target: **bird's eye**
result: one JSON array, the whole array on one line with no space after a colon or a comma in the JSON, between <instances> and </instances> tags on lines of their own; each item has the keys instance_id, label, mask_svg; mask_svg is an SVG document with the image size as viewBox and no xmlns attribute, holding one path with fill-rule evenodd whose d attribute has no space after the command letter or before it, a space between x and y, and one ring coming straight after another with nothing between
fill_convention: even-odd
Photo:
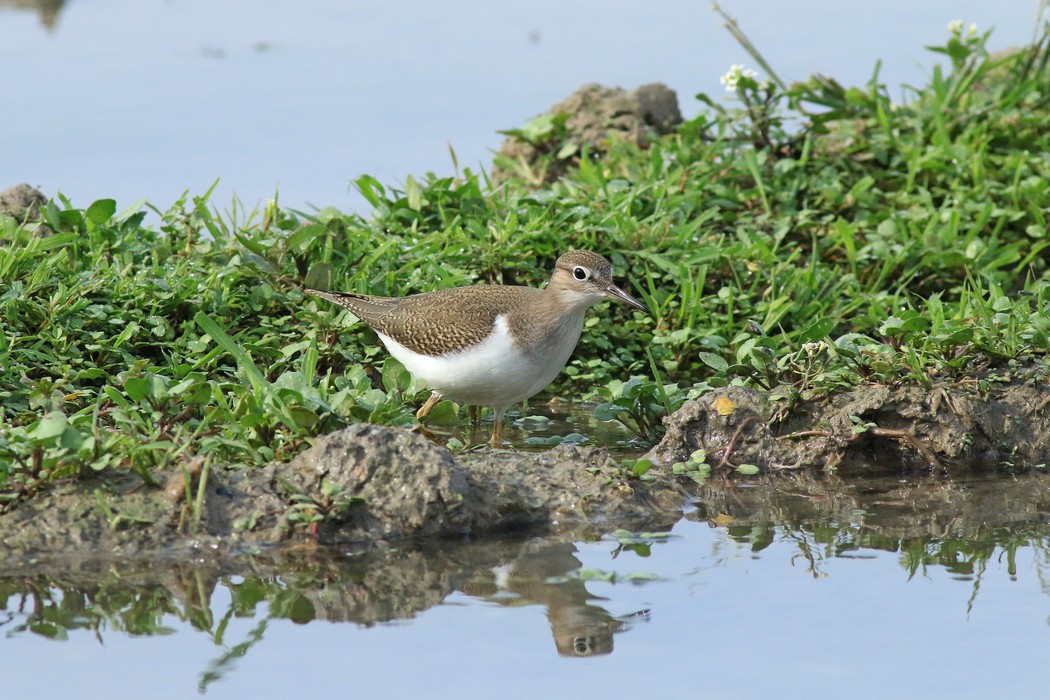
<instances>
[{"instance_id":1,"label":"bird's eye","mask_svg":"<svg viewBox=\"0 0 1050 700\"><path fill-rule=\"evenodd\" d=\"M580 266L578 266L573 269L573 275L575 279L580 280L586 280L589 275L587 269Z\"/></svg>"}]
</instances>

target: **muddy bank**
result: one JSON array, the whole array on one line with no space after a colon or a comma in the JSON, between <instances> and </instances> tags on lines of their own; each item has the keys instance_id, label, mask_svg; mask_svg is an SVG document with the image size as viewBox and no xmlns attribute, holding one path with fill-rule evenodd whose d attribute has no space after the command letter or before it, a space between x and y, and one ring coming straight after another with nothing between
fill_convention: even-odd
<instances>
[{"instance_id":1,"label":"muddy bank","mask_svg":"<svg viewBox=\"0 0 1050 700\"><path fill-rule=\"evenodd\" d=\"M146 487L137 477L77 480L7 506L0 518L0 553L7 562L43 560L72 553L85 558L158 554L218 558L275 545L334 545L375 550L419 538L462 539L532 527L582 540L620 529L653 530L675 523L687 502L718 504L712 517L750 518L762 510L754 501L783 488L813 492L823 503L836 500L826 492L828 476L962 477L974 473L1043 471L1050 460L1050 389L1035 378L980 392L955 385L935 388L868 386L822 400L800 401L791 407L765 393L737 387L715 391L687 404L667 420L667 434L649 454L655 465L644 480L630 478L604 448L563 446L541 453L484 450L456 455L410 431L358 424L324 437L291 463L240 471L205 466L200 460L159 476L170 480L164 489ZM711 480L701 488L680 466L703 451ZM1026 506L1044 509L1040 494L1029 491ZM854 487L843 481L834 488L855 500ZM737 484L762 483L766 488L736 492ZM758 469L758 475L744 476L736 468L746 464ZM723 496L711 497L712 484L718 484ZM732 504L752 503L735 515Z\"/></svg>"},{"instance_id":2,"label":"muddy bank","mask_svg":"<svg viewBox=\"0 0 1050 700\"><path fill-rule=\"evenodd\" d=\"M820 470L848 474L960 474L978 470L1044 470L1050 462L1050 388L1039 368L1019 372L1010 383L982 390L959 382L930 387L869 385L821 399L788 404L782 398L752 389L733 387L711 392L696 401L688 402L666 421L667 434L648 456L661 466L686 461L699 450L704 450L713 472L730 473L740 464L754 465L765 473Z\"/></svg>"},{"instance_id":3,"label":"muddy bank","mask_svg":"<svg viewBox=\"0 0 1050 700\"><path fill-rule=\"evenodd\" d=\"M324 437L292 462L243 471L203 470L199 461L173 472L165 489L148 488L132 475L122 480L79 480L11 505L0 518L0 552L6 560L40 558L63 552L127 556L159 552L222 556L261 546L295 543L382 547L387 543L418 537L457 538L540 525L551 531L585 538L621 527L647 529L679 518L685 496L672 481L624 482L619 468L604 449L567 446L540 453L485 451L455 457L447 450L410 431L358 424Z\"/></svg>"}]
</instances>

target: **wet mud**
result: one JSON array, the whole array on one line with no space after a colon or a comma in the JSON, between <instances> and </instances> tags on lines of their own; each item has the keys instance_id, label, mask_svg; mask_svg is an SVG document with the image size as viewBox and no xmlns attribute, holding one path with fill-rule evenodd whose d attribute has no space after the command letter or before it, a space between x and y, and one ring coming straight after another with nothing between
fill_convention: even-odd
<instances>
[{"instance_id":1,"label":"wet mud","mask_svg":"<svg viewBox=\"0 0 1050 700\"><path fill-rule=\"evenodd\" d=\"M841 493L855 510L859 491L851 479L887 476L904 481L995 475L1042 477L1050 460L1050 391L1036 373L1019 373L1019 381L983 391L958 385L931 388L868 386L820 400L802 401L789 407L773 395L737 386L718 390L686 404L666 421L668 433L647 455L654 465L643 479L636 478L602 447L562 446L540 453L485 449L456 455L412 431L359 424L321 438L292 462L251 470L229 470L197 460L171 471L163 488L149 487L130 474L72 481L6 506L0 517L0 553L7 563L45 560L73 553L83 557L174 556L235 556L261 548L336 545L362 550L381 550L405 541L466 539L531 529L584 541L620 529L650 531L674 522L700 503L724 516L743 517L731 504L748 504L745 510L757 514L782 492L797 490L822 503L834 503ZM996 509L1026 507L1029 514L1046 512L1045 493L1039 490L1014 493L1021 501L1004 500ZM704 485L678 468L699 452L704 453L709 474ZM902 485L898 499L907 503L909 490ZM739 466L750 465L756 474L743 475Z\"/></svg>"},{"instance_id":2,"label":"wet mud","mask_svg":"<svg viewBox=\"0 0 1050 700\"><path fill-rule=\"evenodd\" d=\"M705 451L715 472L728 472L743 464L756 465L765 473L799 470L835 471L843 474L914 473L963 474L970 472L1044 470L1050 462L1050 388L1041 367L1018 369L1008 381L984 388L978 382L936 384L931 387L870 385L824 398L787 405L780 395L739 387L717 390L684 405L666 421L667 434L648 456L660 465L686 461L698 450Z\"/></svg>"},{"instance_id":3,"label":"wet mud","mask_svg":"<svg viewBox=\"0 0 1050 700\"><path fill-rule=\"evenodd\" d=\"M627 482L615 460L602 448L562 446L540 453L488 450L457 456L411 431L358 424L324 437L290 463L249 470L201 469L199 462L172 471L166 488L149 488L136 477L82 479L9 505L0 518L0 554L7 560L34 560L69 552L91 556L208 553L215 556L238 554L253 548L293 544L381 547L410 538L461 539L487 533L509 532L533 525L581 539L622 527L650 528L655 521L673 522L681 513L685 495L674 481Z\"/></svg>"}]
</instances>

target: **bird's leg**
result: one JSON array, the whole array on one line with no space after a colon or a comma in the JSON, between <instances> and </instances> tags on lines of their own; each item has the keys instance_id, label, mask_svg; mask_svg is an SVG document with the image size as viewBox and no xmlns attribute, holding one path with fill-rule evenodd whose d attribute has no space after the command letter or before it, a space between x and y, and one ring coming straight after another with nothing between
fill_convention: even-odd
<instances>
[{"instance_id":1,"label":"bird's leg","mask_svg":"<svg viewBox=\"0 0 1050 700\"><path fill-rule=\"evenodd\" d=\"M491 439L491 446L494 448L502 447L503 443L502 438L502 429L504 410L494 408L494 422L493 431Z\"/></svg>"},{"instance_id":2,"label":"bird's leg","mask_svg":"<svg viewBox=\"0 0 1050 700\"><path fill-rule=\"evenodd\" d=\"M481 407L476 405L471 405L467 407L470 418L472 428L477 428L480 424L480 413Z\"/></svg>"},{"instance_id":3,"label":"bird's leg","mask_svg":"<svg viewBox=\"0 0 1050 700\"><path fill-rule=\"evenodd\" d=\"M441 400L442 396L439 392L433 391L422 407L417 411L416 416L417 420L421 420L428 415L432 408Z\"/></svg>"}]
</instances>

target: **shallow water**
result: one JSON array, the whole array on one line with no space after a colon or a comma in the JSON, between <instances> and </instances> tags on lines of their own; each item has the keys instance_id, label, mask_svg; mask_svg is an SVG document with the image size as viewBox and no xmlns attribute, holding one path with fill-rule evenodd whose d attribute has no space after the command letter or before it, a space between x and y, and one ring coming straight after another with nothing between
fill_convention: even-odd
<instances>
[{"instance_id":1,"label":"shallow water","mask_svg":"<svg viewBox=\"0 0 1050 700\"><path fill-rule=\"evenodd\" d=\"M655 534L574 542L534 531L499 540L413 545L371 555L331 551L258 552L223 561L204 551L198 561L93 561L83 558L40 562L0 577L0 632L5 637L5 697L184 698L199 693L218 698L314 696L417 697L679 697L684 693L738 698L1037 697L1050 681L1045 655L1050 628L1050 478L1037 475L1022 478L885 480L781 479L761 487L700 489L694 506L678 523L651 523Z\"/></svg>"},{"instance_id":2,"label":"shallow water","mask_svg":"<svg viewBox=\"0 0 1050 700\"><path fill-rule=\"evenodd\" d=\"M144 198L165 210L186 190L200 196L219 178L213 204L225 211L236 192L250 209L279 192L283 205L310 211L310 205L368 210L347 185L364 172L388 184L431 170L444 177L454 173L448 147L455 149L461 167L487 168L503 137L496 130L518 127L588 82L629 87L660 80L676 91L686 117L699 112L698 91L726 99L719 78L731 64L755 65L704 0L661 0L651 3L540 0L493 2L447 0L443 3L243 0L0 0L0 61L5 65L1 189L25 180L52 196L60 190L82 209L98 198L115 198L121 210ZM781 77L789 83L820 71L847 85L865 85L882 59L881 76L895 99L904 97L901 84L923 84L939 58L922 47L947 41L947 22L958 19L996 30L990 46L998 50L1032 39L1037 0L992 3L987 0L850 0L773 3L763 0L722 0Z\"/></svg>"},{"instance_id":3,"label":"shallow water","mask_svg":"<svg viewBox=\"0 0 1050 700\"><path fill-rule=\"evenodd\" d=\"M651 447L652 443L631 432L617 421L599 421L593 413L597 403L540 399L534 398L507 411L502 438L507 446L517 450L534 452L547 450L560 443L605 446L615 458L636 458ZM469 449L488 446L493 427L491 410L483 408L480 423L474 426L467 420L457 420L456 425L442 425L427 423L425 433L435 444L448 445L453 438Z\"/></svg>"}]
</instances>

